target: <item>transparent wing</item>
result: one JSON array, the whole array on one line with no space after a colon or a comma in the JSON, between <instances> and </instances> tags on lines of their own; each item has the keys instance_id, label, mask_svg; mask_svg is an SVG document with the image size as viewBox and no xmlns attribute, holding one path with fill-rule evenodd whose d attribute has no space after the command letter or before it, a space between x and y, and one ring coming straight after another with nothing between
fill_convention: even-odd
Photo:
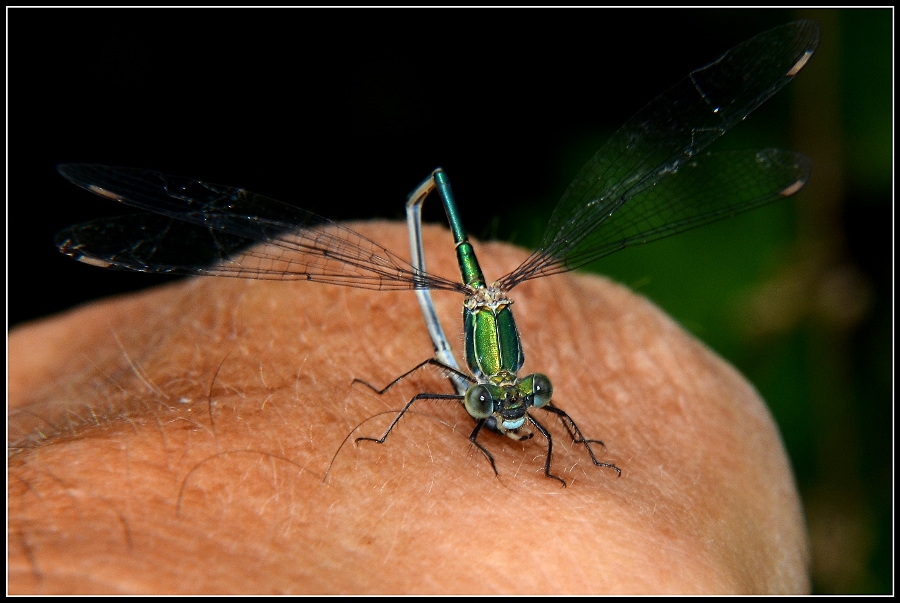
<instances>
[{"instance_id":1,"label":"transparent wing","mask_svg":"<svg viewBox=\"0 0 900 603\"><path fill-rule=\"evenodd\" d=\"M737 46L707 65L694 71L640 110L608 141L580 171L554 210L538 248L527 261L499 281L506 290L526 280L572 270L626 246L657 240L756 207L797 192L809 178L810 163L803 155L770 149L759 152L700 154L706 147L788 83L811 57L819 42L819 25L812 20L795 22L767 31Z\"/></svg>"},{"instance_id":2,"label":"transparent wing","mask_svg":"<svg viewBox=\"0 0 900 603\"><path fill-rule=\"evenodd\" d=\"M466 291L460 283L428 274L417 274L409 263L355 231L314 214L246 190L166 175L148 170L81 164L60 165L59 172L73 183L91 192L150 212L99 220L66 228L55 236L60 252L87 263L108 268L148 272L277 280L305 280L377 290L393 290L422 288Z\"/></svg>"}]
</instances>

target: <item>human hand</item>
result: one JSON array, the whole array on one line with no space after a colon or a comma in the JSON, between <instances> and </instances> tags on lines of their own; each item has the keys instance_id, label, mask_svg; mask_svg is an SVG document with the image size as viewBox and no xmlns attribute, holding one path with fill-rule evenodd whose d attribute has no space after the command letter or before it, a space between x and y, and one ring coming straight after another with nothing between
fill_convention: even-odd
<instances>
[{"instance_id":1,"label":"human hand","mask_svg":"<svg viewBox=\"0 0 900 603\"><path fill-rule=\"evenodd\" d=\"M9 336L9 593L808 593L808 550L800 503L779 434L763 401L739 374L644 299L600 277L565 275L525 283L512 292L527 361L522 374L541 371L554 381L554 403L572 416L587 437L604 440L597 457L620 467L623 475L592 465L583 446L572 444L559 422L537 410L554 437L553 470L569 483L567 489L542 475L547 443L539 435L522 443L485 432L478 439L495 457L499 477L467 438L474 424L457 402L417 402L382 445L352 440L361 436L380 437L398 409L418 391L453 393L447 381L433 368L416 373L381 397L351 382L356 377L381 386L429 356L432 349L413 294L374 292L315 284L197 279L95 304L12 331ZM445 276L457 271L446 230L425 228L428 267ZM503 244L475 244L487 275L500 275L523 260L525 252ZM406 230L399 224L371 223L352 226L392 250L405 249ZM434 302L459 355L460 296L437 292Z\"/></svg>"}]
</instances>

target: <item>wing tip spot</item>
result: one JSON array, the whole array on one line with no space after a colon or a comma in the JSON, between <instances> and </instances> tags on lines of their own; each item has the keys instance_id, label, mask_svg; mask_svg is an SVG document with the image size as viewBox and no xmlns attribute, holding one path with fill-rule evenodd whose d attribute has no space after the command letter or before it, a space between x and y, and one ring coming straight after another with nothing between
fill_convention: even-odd
<instances>
[{"instance_id":1,"label":"wing tip spot","mask_svg":"<svg viewBox=\"0 0 900 603\"><path fill-rule=\"evenodd\" d=\"M74 258L78 261L86 264L102 268L108 268L114 265L110 262L87 256L82 256Z\"/></svg>"},{"instance_id":2,"label":"wing tip spot","mask_svg":"<svg viewBox=\"0 0 900 603\"><path fill-rule=\"evenodd\" d=\"M787 187L780 192L781 197L787 197L791 196L797 192L802 189L806 182L803 180L797 180L792 184Z\"/></svg>"},{"instance_id":3,"label":"wing tip spot","mask_svg":"<svg viewBox=\"0 0 900 603\"><path fill-rule=\"evenodd\" d=\"M787 73L787 77L792 77L796 75L806 64L814 53L810 50L804 51L804 53Z\"/></svg>"},{"instance_id":4,"label":"wing tip spot","mask_svg":"<svg viewBox=\"0 0 900 603\"><path fill-rule=\"evenodd\" d=\"M93 193L107 198L112 200L119 201L119 196L112 192L102 188L95 185L90 185L88 188L89 191Z\"/></svg>"}]
</instances>

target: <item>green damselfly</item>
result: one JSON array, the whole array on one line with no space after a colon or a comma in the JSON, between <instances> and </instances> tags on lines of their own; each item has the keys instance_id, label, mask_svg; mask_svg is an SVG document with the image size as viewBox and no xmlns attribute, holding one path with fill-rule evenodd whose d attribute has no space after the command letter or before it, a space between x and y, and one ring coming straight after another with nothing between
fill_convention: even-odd
<instances>
[{"instance_id":1,"label":"green damselfly","mask_svg":"<svg viewBox=\"0 0 900 603\"><path fill-rule=\"evenodd\" d=\"M508 292L523 281L573 270L626 247L658 240L790 196L802 188L810 176L810 160L797 153L775 149L706 153L702 151L792 79L811 57L819 41L819 27L814 21L797 21L757 35L688 75L629 119L580 171L554 210L538 247L523 264L495 282L486 281L464 229L446 174L438 168L408 198L407 214L411 251L410 263L346 227L297 208L244 190L145 170L81 164L61 165L58 171L71 182L96 194L152 212L100 220L71 227L56 235L59 251L92 265L134 271L281 280L305 280L377 290L415 290L436 354L377 392L381 393L427 363L444 368L456 394L421 393L409 400L380 438L356 438L382 443L415 401L425 398L459 400L476 424L469 438L497 471L492 454L476 439L483 427L520 441L531 437L535 428L548 440L544 474L566 485L564 480L551 472L552 435L530 410L540 408L560 418L573 442L584 445L594 465L621 472L615 465L597 460L588 440L568 414L553 404L551 379L541 373L518 377L524 358ZM421 205L433 191L442 200L454 239L463 282L427 273L421 242ZM463 314L467 373L460 369L435 312L430 293L431 289L456 291L465 295Z\"/></svg>"}]
</instances>

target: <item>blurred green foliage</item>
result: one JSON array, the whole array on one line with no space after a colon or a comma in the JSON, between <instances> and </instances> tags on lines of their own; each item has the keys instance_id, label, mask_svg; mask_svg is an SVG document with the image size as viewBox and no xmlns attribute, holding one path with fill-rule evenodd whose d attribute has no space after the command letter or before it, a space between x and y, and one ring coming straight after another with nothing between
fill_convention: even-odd
<instances>
[{"instance_id":1,"label":"blurred green foliage","mask_svg":"<svg viewBox=\"0 0 900 603\"><path fill-rule=\"evenodd\" d=\"M774 145L806 153L815 163L810 185L789 200L647 246L633 248L597 262L596 270L654 300L679 322L732 363L752 381L768 403L782 431L804 501L812 544L814 593L892 593L892 270L892 11L888 10L798 11L794 17L814 18L822 25L822 41L817 53L798 78L711 148L762 148ZM521 218L525 211L502 219L519 244L535 245L548 208L528 208L539 217ZM617 126L562 153L573 158L559 168L559 191ZM722 15L709 15L711 29ZM769 27L761 20L755 34ZM745 27L753 34L752 17Z\"/></svg>"}]
</instances>

